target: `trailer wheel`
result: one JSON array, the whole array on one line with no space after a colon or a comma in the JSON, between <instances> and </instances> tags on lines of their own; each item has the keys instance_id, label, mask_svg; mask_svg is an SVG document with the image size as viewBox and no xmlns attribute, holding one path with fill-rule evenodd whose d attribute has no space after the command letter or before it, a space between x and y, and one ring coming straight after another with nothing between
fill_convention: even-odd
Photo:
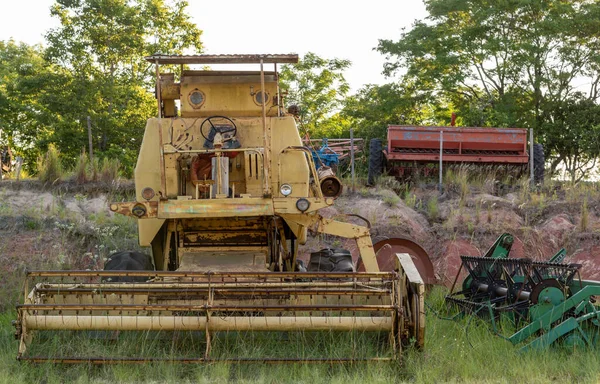
<instances>
[{"instance_id":1,"label":"trailer wheel","mask_svg":"<svg viewBox=\"0 0 600 384\"><path fill-rule=\"evenodd\" d=\"M383 162L384 158L382 148L382 144L381 139L371 139L370 143L369 152L369 158L368 179L367 183L369 186L373 186L377 178L382 175L383 167Z\"/></svg>"},{"instance_id":2,"label":"trailer wheel","mask_svg":"<svg viewBox=\"0 0 600 384\"><path fill-rule=\"evenodd\" d=\"M533 161L534 165L534 183L539 184L543 183L544 179L545 163L544 149L542 144L533 144L533 153L534 157Z\"/></svg>"}]
</instances>

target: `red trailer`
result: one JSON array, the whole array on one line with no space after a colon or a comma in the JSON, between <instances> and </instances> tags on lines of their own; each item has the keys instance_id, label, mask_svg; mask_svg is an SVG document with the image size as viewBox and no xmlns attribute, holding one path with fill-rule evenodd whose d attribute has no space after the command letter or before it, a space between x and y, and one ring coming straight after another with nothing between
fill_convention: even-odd
<instances>
[{"instance_id":1,"label":"red trailer","mask_svg":"<svg viewBox=\"0 0 600 384\"><path fill-rule=\"evenodd\" d=\"M391 125L388 127L387 148L381 152L381 140L375 139L371 142L369 178L371 183L371 172L377 174L377 168L382 166L384 156L390 173L401 176L416 169L422 169L425 175L437 172L437 168L423 166L429 163L437 165L440 161L440 151L443 164L463 163L473 164L510 165L522 172L526 171L529 162L527 129L517 128L489 128L438 126L413 126ZM536 169L534 173L543 177L543 148L536 144L534 150Z\"/></svg>"},{"instance_id":2,"label":"red trailer","mask_svg":"<svg viewBox=\"0 0 600 384\"><path fill-rule=\"evenodd\" d=\"M514 128L429 127L425 126L408 126L390 125L388 129L387 149L385 155L388 161L438 162L440 155L440 147L444 148L442 158L443 162L475 163L528 164L527 142L527 130Z\"/></svg>"}]
</instances>

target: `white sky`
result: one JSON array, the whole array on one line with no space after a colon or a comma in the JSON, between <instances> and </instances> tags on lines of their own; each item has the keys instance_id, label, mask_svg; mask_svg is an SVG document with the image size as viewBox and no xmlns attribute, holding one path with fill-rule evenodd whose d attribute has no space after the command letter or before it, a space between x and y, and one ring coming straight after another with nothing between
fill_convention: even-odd
<instances>
[{"instance_id":1,"label":"white sky","mask_svg":"<svg viewBox=\"0 0 600 384\"><path fill-rule=\"evenodd\" d=\"M352 66L345 74L353 92L368 83L381 84L387 82L382 74L384 57L373 50L379 39L399 39L402 27L409 27L415 19L420 19L426 16L423 0L379 0L361 1L323 0L275 1L265 2L245 0L189 0L188 12L203 32L202 39L206 53L216 54L261 53L297 53L301 55L311 51L324 58L340 58L352 60ZM0 26L0 40L13 39L31 44L44 42L43 35L48 29L58 25L57 21L50 17L49 9L54 0L0 0L1 19Z\"/></svg>"}]
</instances>

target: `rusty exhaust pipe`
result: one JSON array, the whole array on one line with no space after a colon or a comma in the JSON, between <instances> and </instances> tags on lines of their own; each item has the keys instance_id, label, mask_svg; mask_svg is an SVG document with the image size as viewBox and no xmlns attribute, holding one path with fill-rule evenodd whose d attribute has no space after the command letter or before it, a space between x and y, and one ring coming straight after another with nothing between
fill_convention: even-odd
<instances>
[{"instance_id":1,"label":"rusty exhaust pipe","mask_svg":"<svg viewBox=\"0 0 600 384\"><path fill-rule=\"evenodd\" d=\"M341 195L343 190L343 186L341 182L335 175L335 174L331 168L332 167L322 166L317 170L318 174L321 190L325 197L337 198Z\"/></svg>"}]
</instances>

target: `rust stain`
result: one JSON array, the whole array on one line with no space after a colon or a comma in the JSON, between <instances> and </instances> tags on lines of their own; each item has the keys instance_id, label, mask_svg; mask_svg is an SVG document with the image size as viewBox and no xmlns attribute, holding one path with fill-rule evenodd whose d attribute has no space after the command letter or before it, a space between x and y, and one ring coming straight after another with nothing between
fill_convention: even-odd
<instances>
[{"instance_id":1,"label":"rust stain","mask_svg":"<svg viewBox=\"0 0 600 384\"><path fill-rule=\"evenodd\" d=\"M164 218L171 218L192 216L197 217L211 217L238 216L273 215L273 208L270 201L250 202L239 203L234 201L229 201L225 202L219 201L202 201L196 200L194 201L171 201L161 202L159 209L159 217Z\"/></svg>"}]
</instances>

